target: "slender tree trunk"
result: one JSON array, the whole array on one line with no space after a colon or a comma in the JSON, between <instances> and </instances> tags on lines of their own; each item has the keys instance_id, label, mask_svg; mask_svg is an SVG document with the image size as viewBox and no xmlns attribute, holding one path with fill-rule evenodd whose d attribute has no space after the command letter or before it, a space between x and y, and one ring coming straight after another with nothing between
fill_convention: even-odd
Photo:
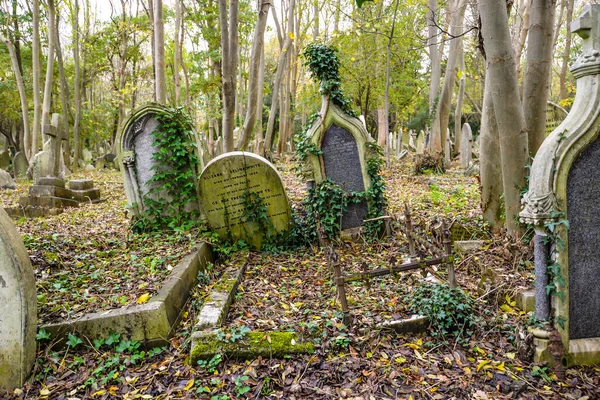
<instances>
[{"instance_id":1,"label":"slender tree trunk","mask_svg":"<svg viewBox=\"0 0 600 400\"><path fill-rule=\"evenodd\" d=\"M515 50L515 55L517 79L519 79L521 75L521 62L520 62L522 54L526 41L529 29L530 7L530 0L525 0L523 6L521 13L522 14L521 29L519 30L518 39L514 46Z\"/></svg>"},{"instance_id":2,"label":"slender tree trunk","mask_svg":"<svg viewBox=\"0 0 600 400\"><path fill-rule=\"evenodd\" d=\"M18 57L14 46L12 42L0 32L0 40L6 44L10 55L13 72L15 76L21 104L22 121L24 134L24 139L21 145L23 150L28 149L29 141L28 137L29 135L28 109L28 105L23 77L19 68Z\"/></svg>"},{"instance_id":3,"label":"slender tree trunk","mask_svg":"<svg viewBox=\"0 0 600 400\"><path fill-rule=\"evenodd\" d=\"M500 232L504 226L502 219L502 197L503 193L502 188L502 168L498 132L498 128L494 111L491 86L491 81L486 76L480 133L480 148L479 165L480 163L481 206L484 219L488 222L493 232Z\"/></svg>"},{"instance_id":4,"label":"slender tree trunk","mask_svg":"<svg viewBox=\"0 0 600 400\"><path fill-rule=\"evenodd\" d=\"M258 105L259 91L263 91L259 84L259 77L261 66L261 62L264 46L264 36L269 10L272 4L269 0L261 0L253 38L250 59L248 90L248 100L244 122L236 148L240 150L246 150L256 124L257 118L261 117L262 104Z\"/></svg>"},{"instance_id":5,"label":"slender tree trunk","mask_svg":"<svg viewBox=\"0 0 600 400\"><path fill-rule=\"evenodd\" d=\"M519 95L515 64L508 26L508 19L506 4L503 0L479 0L479 6L487 67L487 79L491 79L487 94L492 96L494 111L498 127L502 168L506 221L508 233L516 236L520 234L520 228L517 220L520 209L520 190L525 186L526 166L528 159L528 150L527 133L524 114Z\"/></svg>"},{"instance_id":6,"label":"slender tree trunk","mask_svg":"<svg viewBox=\"0 0 600 400\"><path fill-rule=\"evenodd\" d=\"M280 54L272 91L272 99L270 112L267 127L265 143L265 152L268 156L271 152L273 142L274 126L277 111L278 99L280 88L284 70L287 68L287 53L292 43L291 37L288 34L285 38L284 45ZM288 12L288 32L293 32L292 27L293 29L292 21L295 4L295 0L290 0Z\"/></svg>"},{"instance_id":7,"label":"slender tree trunk","mask_svg":"<svg viewBox=\"0 0 600 400\"><path fill-rule=\"evenodd\" d=\"M385 88L384 111L383 120L384 118L384 124L385 148L380 144L385 150L386 162L389 168L390 162L389 123L389 95L390 87L391 65L391 49L394 33L399 0L396 0L395 3L390 34L387 45L386 60L386 83Z\"/></svg>"},{"instance_id":8,"label":"slender tree trunk","mask_svg":"<svg viewBox=\"0 0 600 400\"><path fill-rule=\"evenodd\" d=\"M34 155L38 152L41 128L41 108L40 87L41 67L40 60L41 56L40 41L39 18L39 0L33 0L32 10L33 18L32 46L33 68L33 89L34 111L34 117L32 133L31 148L27 155L30 162L32 161Z\"/></svg>"},{"instance_id":9,"label":"slender tree trunk","mask_svg":"<svg viewBox=\"0 0 600 400\"><path fill-rule=\"evenodd\" d=\"M573 18L573 12L574 0L564 0L567 2L566 9L567 7L566 22L566 29L565 48L563 53L561 70L560 73L560 99L566 99L568 95L566 85L566 78L570 54L571 44L571 29L570 25Z\"/></svg>"},{"instance_id":10,"label":"slender tree trunk","mask_svg":"<svg viewBox=\"0 0 600 400\"><path fill-rule=\"evenodd\" d=\"M48 12L48 47L47 64L45 85L42 112L42 126L50 123L50 111L52 100L52 92L53 74L54 64L55 42L56 35L55 26L55 9L54 0L47 0ZM46 141L47 137L42 139Z\"/></svg>"},{"instance_id":11,"label":"slender tree trunk","mask_svg":"<svg viewBox=\"0 0 600 400\"><path fill-rule=\"evenodd\" d=\"M554 16L556 0L532 0L530 15L530 24L527 51L527 66L523 91L523 107L528 135L528 144L531 157L535 155L545 138L547 100L548 100L550 81L550 74L552 59L554 24Z\"/></svg>"},{"instance_id":12,"label":"slender tree trunk","mask_svg":"<svg viewBox=\"0 0 600 400\"><path fill-rule=\"evenodd\" d=\"M459 63L459 55L462 44L462 37L458 37L464 32L462 28L466 6L466 0L456 0L450 9L451 15L451 19L450 34L455 37L451 40L448 55L449 53L442 91L438 102L434 120L432 127L429 146L431 151L444 154L445 144L447 139L447 135L450 111L456 76L458 71ZM445 158L449 159L449 155Z\"/></svg>"},{"instance_id":13,"label":"slender tree trunk","mask_svg":"<svg viewBox=\"0 0 600 400\"><path fill-rule=\"evenodd\" d=\"M80 60L79 37L80 39L79 30L79 0L74 0L73 19L73 34L74 40L73 55L75 67L74 97L75 109L75 116L73 129L74 151L74 155L72 168L76 169L79 168L79 159L81 152L80 125L81 125L81 111L82 107L81 102L81 71Z\"/></svg>"},{"instance_id":14,"label":"slender tree trunk","mask_svg":"<svg viewBox=\"0 0 600 400\"><path fill-rule=\"evenodd\" d=\"M222 64L222 87L223 109L222 132L224 148L224 152L234 151L233 132L235 120L236 88L236 76L238 59L238 0L229 0L229 19L228 21L227 5L226 0L219 0L219 7L221 30Z\"/></svg>"},{"instance_id":15,"label":"slender tree trunk","mask_svg":"<svg viewBox=\"0 0 600 400\"><path fill-rule=\"evenodd\" d=\"M431 74L429 92L429 110L431 114L434 110L435 100L438 94L441 77L441 63L438 51L438 47L442 47L444 45L439 43L441 39L438 36L438 29L436 21L438 20L438 9L437 0L429 0L429 4L427 13L428 29L428 44L431 67Z\"/></svg>"},{"instance_id":16,"label":"slender tree trunk","mask_svg":"<svg viewBox=\"0 0 600 400\"><path fill-rule=\"evenodd\" d=\"M163 0L154 0L154 26L155 54L155 60L154 60L156 75L155 86L156 84L156 101L161 104L166 104L167 100L166 91L165 55L164 51L165 47L163 12Z\"/></svg>"},{"instance_id":17,"label":"slender tree trunk","mask_svg":"<svg viewBox=\"0 0 600 400\"><path fill-rule=\"evenodd\" d=\"M458 60L459 68L459 91L457 97L455 110L454 117L454 123L455 143L454 148L459 152L461 148L462 134L462 109L465 91L466 83L466 75L464 57L464 47L462 44L459 48L459 62Z\"/></svg>"},{"instance_id":18,"label":"slender tree trunk","mask_svg":"<svg viewBox=\"0 0 600 400\"><path fill-rule=\"evenodd\" d=\"M179 73L180 65L182 62L181 51L180 38L180 34L182 22L182 9L180 0L175 0L175 9L176 17L175 26L174 49L174 74L175 96L175 105L179 105L180 101L180 75Z\"/></svg>"},{"instance_id":19,"label":"slender tree trunk","mask_svg":"<svg viewBox=\"0 0 600 400\"><path fill-rule=\"evenodd\" d=\"M57 13L56 20L56 48L55 46L58 65L60 82L60 86L63 120L63 131L66 136L67 140L64 141L64 162L68 169L70 167L70 147L69 138L70 140L69 117L71 115L70 100L70 94L64 68L59 32L60 24L60 17Z\"/></svg>"},{"instance_id":20,"label":"slender tree trunk","mask_svg":"<svg viewBox=\"0 0 600 400\"><path fill-rule=\"evenodd\" d=\"M264 156L264 151L263 120L263 110L264 88L264 45L260 54L260 65L258 79L258 94L256 107L257 109L257 117L254 146L254 152L259 155Z\"/></svg>"}]
</instances>

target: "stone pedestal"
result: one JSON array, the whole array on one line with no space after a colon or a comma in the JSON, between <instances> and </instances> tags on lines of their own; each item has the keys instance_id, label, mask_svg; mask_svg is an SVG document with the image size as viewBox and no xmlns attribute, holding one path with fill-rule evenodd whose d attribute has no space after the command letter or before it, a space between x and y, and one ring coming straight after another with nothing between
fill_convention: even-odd
<instances>
[{"instance_id":1,"label":"stone pedestal","mask_svg":"<svg viewBox=\"0 0 600 400\"><path fill-rule=\"evenodd\" d=\"M106 200L100 197L100 189L95 187L94 186L93 180L87 179L79 179L75 180L71 180L69 183L70 190L72 194L74 200L80 203L98 203Z\"/></svg>"}]
</instances>

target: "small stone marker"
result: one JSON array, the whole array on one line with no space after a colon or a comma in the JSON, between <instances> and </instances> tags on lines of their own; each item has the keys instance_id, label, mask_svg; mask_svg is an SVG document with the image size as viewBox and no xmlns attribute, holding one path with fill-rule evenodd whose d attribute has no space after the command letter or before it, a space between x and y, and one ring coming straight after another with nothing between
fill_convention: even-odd
<instances>
[{"instance_id":1,"label":"small stone marker","mask_svg":"<svg viewBox=\"0 0 600 400\"><path fill-rule=\"evenodd\" d=\"M10 158L10 154L8 150L6 150L1 152L0 153L0 169L6 170L9 168L11 159Z\"/></svg>"},{"instance_id":2,"label":"small stone marker","mask_svg":"<svg viewBox=\"0 0 600 400\"><path fill-rule=\"evenodd\" d=\"M35 361L36 349L35 337L37 325L36 294L34 273L28 255L21 238L12 222L4 210L0 208L0 393L11 392L16 388L22 386L27 378Z\"/></svg>"},{"instance_id":3,"label":"small stone marker","mask_svg":"<svg viewBox=\"0 0 600 400\"><path fill-rule=\"evenodd\" d=\"M472 131L470 126L468 123L464 123L462 128L461 135L462 133L461 142L460 156L461 166L462 169L467 169L471 161L471 152L473 144Z\"/></svg>"},{"instance_id":4,"label":"small stone marker","mask_svg":"<svg viewBox=\"0 0 600 400\"><path fill-rule=\"evenodd\" d=\"M168 203L173 200L165 192L149 194L150 190L157 186L150 181L156 172L154 167L158 166L157 161L153 160L153 155L161 150L154 146L155 138L152 134L160 125L155 115L166 110L166 107L158 104L151 103L136 109L125 122L117 138L118 157L129 207L135 215L143 215L146 209L144 203L147 196L151 196L155 200L163 199ZM189 204L190 210L199 208L196 202ZM197 165L189 165L190 170L197 171ZM193 176L198 176L194 171Z\"/></svg>"},{"instance_id":5,"label":"small stone marker","mask_svg":"<svg viewBox=\"0 0 600 400\"><path fill-rule=\"evenodd\" d=\"M273 165L265 159L252 153L236 151L224 154L215 158L208 163L200 177L199 188L202 210L212 230L232 242L243 240L259 250L263 237L267 234L273 235L290 229L291 213L288 201L281 178ZM261 232L256 223L247 220L244 214L244 197L250 193L256 193L262 200L262 204L266 209L266 215L271 225L266 232Z\"/></svg>"},{"instance_id":6,"label":"small stone marker","mask_svg":"<svg viewBox=\"0 0 600 400\"><path fill-rule=\"evenodd\" d=\"M424 132L420 131L415 141L416 152L419 156L420 155L424 154L426 141L426 136Z\"/></svg>"},{"instance_id":7,"label":"small stone marker","mask_svg":"<svg viewBox=\"0 0 600 400\"><path fill-rule=\"evenodd\" d=\"M24 178L27 176L27 172L29 165L26 157L23 152L17 152L13 159L13 166L14 174L15 178Z\"/></svg>"},{"instance_id":8,"label":"small stone marker","mask_svg":"<svg viewBox=\"0 0 600 400\"><path fill-rule=\"evenodd\" d=\"M572 65L571 70L577 82L577 92L573 107L565 119L543 142L532 163L529 190L522 200L524 207L520 214L522 222L533 224L536 230L535 240L536 314L539 319L548 319L552 312L553 326L559 333L564 353L561 361L564 367L575 364L590 365L600 363L600 267L598 269L600 228L600 171L597 167L600 162L600 117L597 112L597 105L591 100L600 97L600 5L592 4L584 7L580 16L571 23L572 32L582 37L582 54ZM555 258L566 284L557 286L565 301L557 298L551 300L545 290L548 283L548 260L551 254ZM554 362L548 347L550 343L547 336L538 335L533 339L537 346L534 358L536 362ZM556 246L555 254L551 252L546 239L547 235L557 235L566 246ZM568 219L568 228L562 223L561 219ZM546 226L554 222L552 231Z\"/></svg>"}]
</instances>

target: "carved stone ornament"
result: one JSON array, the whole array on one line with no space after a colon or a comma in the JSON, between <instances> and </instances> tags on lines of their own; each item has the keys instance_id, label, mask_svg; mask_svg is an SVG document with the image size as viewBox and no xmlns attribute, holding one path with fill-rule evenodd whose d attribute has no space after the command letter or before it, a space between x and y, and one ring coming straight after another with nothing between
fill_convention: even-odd
<instances>
[{"instance_id":1,"label":"carved stone ornament","mask_svg":"<svg viewBox=\"0 0 600 400\"><path fill-rule=\"evenodd\" d=\"M576 95L572 109L562 123L547 137L538 151L531 166L529 190L522 200L521 222L533 224L540 233L544 231L544 224L557 219L559 212L566 210L566 179L573 162L586 147L597 138L600 131L600 32L598 28L600 17L600 5L587 5L579 18L571 23L572 32L583 38L583 53L570 68L577 81Z\"/></svg>"}]
</instances>

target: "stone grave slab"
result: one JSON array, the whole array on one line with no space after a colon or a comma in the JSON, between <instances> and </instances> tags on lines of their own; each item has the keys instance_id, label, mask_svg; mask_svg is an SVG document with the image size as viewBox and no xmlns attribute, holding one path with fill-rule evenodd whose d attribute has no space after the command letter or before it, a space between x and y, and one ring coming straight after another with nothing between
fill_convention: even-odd
<instances>
[{"instance_id":1,"label":"stone grave slab","mask_svg":"<svg viewBox=\"0 0 600 400\"><path fill-rule=\"evenodd\" d=\"M23 385L29 374L34 363L36 354L37 304L34 273L26 250L19 234L9 217L4 210L0 209L0 393L9 392Z\"/></svg>"},{"instance_id":2,"label":"stone grave slab","mask_svg":"<svg viewBox=\"0 0 600 400\"><path fill-rule=\"evenodd\" d=\"M256 248L260 248L263 238L268 234L272 235L289 229L291 220L291 213L288 201L281 178L273 165L267 160L252 153L236 151L224 154L215 158L208 163L202 172L199 183L200 202L203 213L212 231L218 233L221 237L233 242L243 240ZM259 227L256 223L248 221L244 214L244 204L243 197L249 193L255 193L262 199L270 225L267 232L261 232Z\"/></svg>"}]
</instances>

